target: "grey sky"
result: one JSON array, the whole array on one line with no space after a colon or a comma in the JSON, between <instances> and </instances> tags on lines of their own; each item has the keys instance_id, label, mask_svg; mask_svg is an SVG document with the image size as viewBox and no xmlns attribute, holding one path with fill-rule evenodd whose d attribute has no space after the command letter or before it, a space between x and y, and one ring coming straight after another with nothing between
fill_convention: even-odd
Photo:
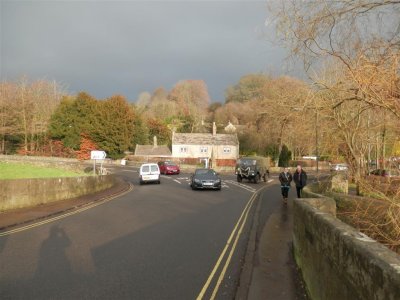
<instances>
[{"instance_id":1,"label":"grey sky","mask_svg":"<svg viewBox=\"0 0 400 300\"><path fill-rule=\"evenodd\" d=\"M213 101L224 101L224 90L230 85L235 84L244 74L262 72L277 75L285 74L284 60L285 51L270 44L265 36L265 21L267 14L266 2L244 1L164 1L160 2L120 1L15 1L1 0L1 80L13 80L25 74L31 79L45 78L58 81L67 86L69 92L74 93L84 90L100 99L119 93L134 101L140 92L147 91L152 92L155 88L162 86L169 90L178 81L184 79L203 79L206 83Z\"/></svg>"}]
</instances>

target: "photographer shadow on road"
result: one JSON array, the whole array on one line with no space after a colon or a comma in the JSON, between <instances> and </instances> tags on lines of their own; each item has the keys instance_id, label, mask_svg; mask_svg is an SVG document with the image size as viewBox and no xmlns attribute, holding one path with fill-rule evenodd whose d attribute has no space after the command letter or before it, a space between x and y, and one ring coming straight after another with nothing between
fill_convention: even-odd
<instances>
[{"instance_id":1,"label":"photographer shadow on road","mask_svg":"<svg viewBox=\"0 0 400 300\"><path fill-rule=\"evenodd\" d=\"M71 277L72 273L71 265L66 254L66 249L71 245L71 241L66 233L63 228L59 227L59 225L53 225L50 230L49 237L42 243L39 256L38 267L36 273L36 277L41 278L48 278L49 281L56 282L59 280L65 281L66 278Z\"/></svg>"}]
</instances>

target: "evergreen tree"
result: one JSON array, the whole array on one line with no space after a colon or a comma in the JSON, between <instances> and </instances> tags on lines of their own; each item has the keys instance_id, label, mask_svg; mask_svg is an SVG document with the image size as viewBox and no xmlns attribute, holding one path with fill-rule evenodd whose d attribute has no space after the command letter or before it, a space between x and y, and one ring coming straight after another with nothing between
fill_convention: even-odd
<instances>
[{"instance_id":1,"label":"evergreen tree","mask_svg":"<svg viewBox=\"0 0 400 300\"><path fill-rule=\"evenodd\" d=\"M52 116L50 121L49 128L50 136L54 139L61 140L65 146L77 150L80 146L81 134L85 133L90 135L94 129L98 127L97 110L97 101L89 95L82 92L77 95L76 98L66 97L61 101L61 103Z\"/></svg>"},{"instance_id":2,"label":"evergreen tree","mask_svg":"<svg viewBox=\"0 0 400 300\"><path fill-rule=\"evenodd\" d=\"M124 156L124 152L133 149L133 138L135 135L135 121L136 117L133 108L127 102L123 96L116 95L109 98L105 101L99 101L98 110L98 120L99 126L92 131L93 140L112 158L119 158Z\"/></svg>"},{"instance_id":3,"label":"evergreen tree","mask_svg":"<svg viewBox=\"0 0 400 300\"><path fill-rule=\"evenodd\" d=\"M283 145L282 148L279 159L279 167L288 167L289 163L289 161L291 158L291 152L286 145Z\"/></svg>"},{"instance_id":4,"label":"evergreen tree","mask_svg":"<svg viewBox=\"0 0 400 300\"><path fill-rule=\"evenodd\" d=\"M160 145L163 144L170 144L171 142L171 132L167 125L159 120L157 119L148 119L147 122L147 127L149 131L149 138L151 142L153 136L156 136Z\"/></svg>"}]
</instances>

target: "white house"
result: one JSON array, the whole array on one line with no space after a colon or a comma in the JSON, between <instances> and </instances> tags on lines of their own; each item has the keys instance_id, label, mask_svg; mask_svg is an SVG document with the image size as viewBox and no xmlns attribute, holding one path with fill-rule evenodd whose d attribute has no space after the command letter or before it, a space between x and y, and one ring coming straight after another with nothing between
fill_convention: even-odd
<instances>
[{"instance_id":1,"label":"white house","mask_svg":"<svg viewBox=\"0 0 400 300\"><path fill-rule=\"evenodd\" d=\"M172 140L172 157L182 160L195 163L203 159L209 159L212 163L213 166L234 166L239 155L239 141L236 133L228 134L216 134L216 126L213 122L213 133L173 133Z\"/></svg>"}]
</instances>

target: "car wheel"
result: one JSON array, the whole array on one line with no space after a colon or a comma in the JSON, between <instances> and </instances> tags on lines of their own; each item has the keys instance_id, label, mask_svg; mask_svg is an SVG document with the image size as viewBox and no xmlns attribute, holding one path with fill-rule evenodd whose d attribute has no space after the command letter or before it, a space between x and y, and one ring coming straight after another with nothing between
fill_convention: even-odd
<instances>
[{"instance_id":1,"label":"car wheel","mask_svg":"<svg viewBox=\"0 0 400 300\"><path fill-rule=\"evenodd\" d=\"M160 184L162 182L159 180L158 179L157 184Z\"/></svg>"},{"instance_id":2,"label":"car wheel","mask_svg":"<svg viewBox=\"0 0 400 300\"><path fill-rule=\"evenodd\" d=\"M257 184L259 179L258 175L256 175L253 180L254 183Z\"/></svg>"},{"instance_id":3,"label":"car wheel","mask_svg":"<svg viewBox=\"0 0 400 300\"><path fill-rule=\"evenodd\" d=\"M242 177L239 175L237 175L237 182L242 182Z\"/></svg>"}]
</instances>

